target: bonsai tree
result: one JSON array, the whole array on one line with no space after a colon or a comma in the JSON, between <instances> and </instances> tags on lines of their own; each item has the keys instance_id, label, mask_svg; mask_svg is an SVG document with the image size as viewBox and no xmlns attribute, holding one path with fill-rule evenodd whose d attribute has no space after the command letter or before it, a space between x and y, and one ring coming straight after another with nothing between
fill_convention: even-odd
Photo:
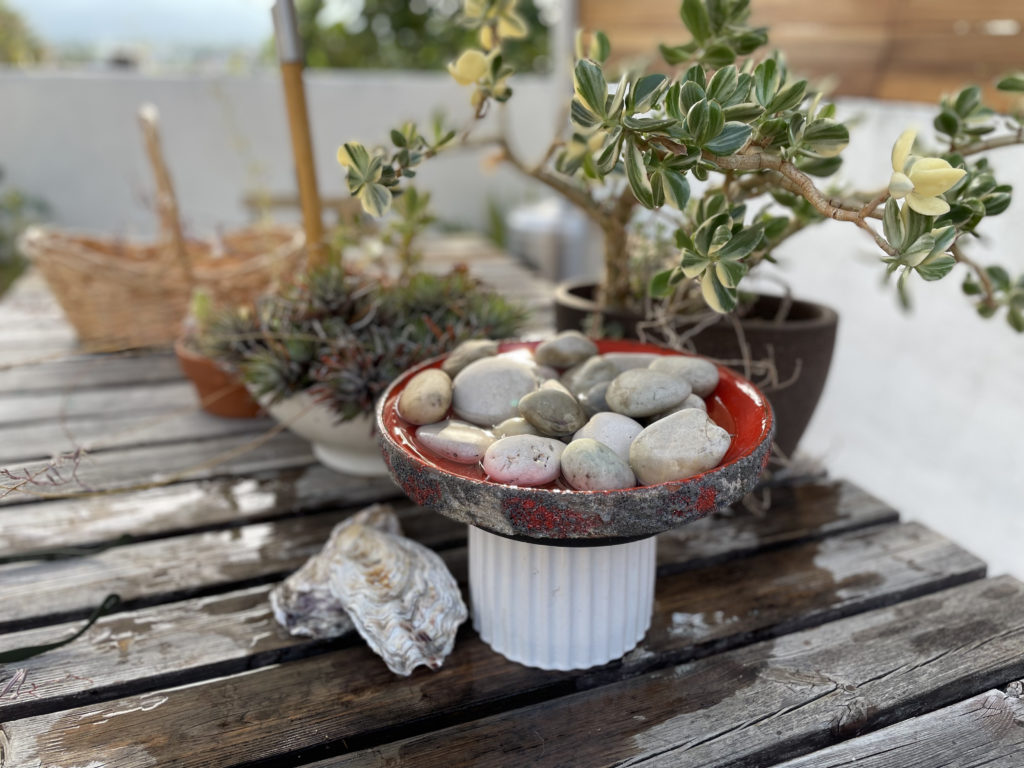
<instances>
[{"instance_id":1,"label":"bonsai tree","mask_svg":"<svg viewBox=\"0 0 1024 768\"><path fill-rule=\"evenodd\" d=\"M749 0L683 0L679 12L690 39L658 47L672 74L627 71L616 78L610 77L608 38L601 33L577 37L574 85L564 132L554 138L539 165L521 159L504 132L473 142L494 144L502 160L567 198L604 232L604 303L621 310L636 299L630 288L629 226L639 208L659 210L672 222L675 259L649 283L653 296L701 300L716 313L736 309L743 278L783 241L808 225L833 218L862 230L877 246L882 269L897 277L898 294L905 302L909 279L939 280L960 264L968 270L963 289L985 317L1002 311L1013 328L1024 332L1024 279L1014 279L1000 266L982 266L970 258L964 246L986 218L1007 210L1012 188L997 180L986 151L1024 142L1021 114L1004 117L982 103L980 88L969 87L941 101L934 125L942 146L918 145L913 131L894 138L891 180L868 192L820 186L840 168L850 133L820 92L790 72L778 52L766 52L767 29L749 27ZM391 146L370 149L355 140L340 147L337 158L347 171L347 186L370 214L382 215L425 159L470 139L472 129L459 133L436 126L426 135L412 122L390 131ZM513 70L504 54L505 45L530 33L513 0L465 0L459 23L477 31L477 45L464 51L448 68L457 82L471 89L470 101L476 121L511 99ZM1013 75L997 83L1001 90L1024 92L1024 75ZM690 178L709 182L699 196L691 196Z\"/></svg>"}]
</instances>

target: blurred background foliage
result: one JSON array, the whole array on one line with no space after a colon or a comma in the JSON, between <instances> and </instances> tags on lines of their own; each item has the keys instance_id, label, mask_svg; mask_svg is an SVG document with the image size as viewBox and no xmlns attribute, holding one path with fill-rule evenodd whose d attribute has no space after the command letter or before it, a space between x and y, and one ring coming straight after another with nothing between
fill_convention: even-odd
<instances>
[{"instance_id":1,"label":"blurred background foliage","mask_svg":"<svg viewBox=\"0 0 1024 768\"><path fill-rule=\"evenodd\" d=\"M423 70L442 69L464 49L475 44L476 32L451 23L461 4L455 0L295 0L307 66L321 68L405 69ZM536 32L529 38L508 46L508 57L519 72L545 72L549 70L548 34L559 4L548 1L520 0L517 9ZM269 41L264 52L267 58L275 58L273 41Z\"/></svg>"},{"instance_id":2,"label":"blurred background foliage","mask_svg":"<svg viewBox=\"0 0 1024 768\"><path fill-rule=\"evenodd\" d=\"M2 295L23 271L27 263L17 246L17 237L28 225L39 221L47 214L47 207L45 203L12 188L3 188L3 171L0 167L0 295Z\"/></svg>"},{"instance_id":3,"label":"blurred background foliage","mask_svg":"<svg viewBox=\"0 0 1024 768\"><path fill-rule=\"evenodd\" d=\"M40 42L28 27L20 15L10 8L4 0L0 0L0 63L6 64L23 65L37 63L42 59L43 51Z\"/></svg>"}]
</instances>

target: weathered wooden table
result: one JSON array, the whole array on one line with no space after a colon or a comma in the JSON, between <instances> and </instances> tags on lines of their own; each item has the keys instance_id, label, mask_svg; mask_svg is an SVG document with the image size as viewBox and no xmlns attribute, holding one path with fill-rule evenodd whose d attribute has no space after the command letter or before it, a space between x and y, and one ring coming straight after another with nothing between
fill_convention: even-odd
<instances>
[{"instance_id":1,"label":"weathered wooden table","mask_svg":"<svg viewBox=\"0 0 1024 768\"><path fill-rule=\"evenodd\" d=\"M346 477L316 465L306 443L284 432L247 451L271 426L264 420L228 422L196 412L192 392L168 354L71 358L0 372L0 459L5 467L36 466L53 451L77 445L93 449L77 465L77 478L92 494L69 499L10 493L0 501L0 652L70 637L109 592L120 594L122 606L69 645L0 669L0 767L17 766L442 766L814 766L1024 766L1024 700L1017 680L1024 676L1024 584L1009 578L986 579L984 563L920 524L901 523L896 512L858 487L838 481L774 489L771 509L762 516L734 509L660 537L655 619L642 645L622 660L585 672L545 672L512 664L494 653L465 625L443 670L396 678L354 635L323 643L289 637L275 624L266 601L269 589L320 547L333 525L370 501L389 500L399 509L405 532L439 551L459 579L465 582L465 530L403 499L391 481ZM0 356L66 343L69 335L50 302L27 295L0 308L9 335L0 342ZM65 558L38 557L61 547ZM495 259L494 272L516 269Z\"/></svg>"}]
</instances>

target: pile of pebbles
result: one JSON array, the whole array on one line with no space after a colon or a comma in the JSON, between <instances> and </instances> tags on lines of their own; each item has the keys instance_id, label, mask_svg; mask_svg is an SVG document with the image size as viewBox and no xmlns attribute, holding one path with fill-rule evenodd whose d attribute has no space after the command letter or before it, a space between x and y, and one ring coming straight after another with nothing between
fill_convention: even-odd
<instances>
[{"instance_id":1,"label":"pile of pebbles","mask_svg":"<svg viewBox=\"0 0 1024 768\"><path fill-rule=\"evenodd\" d=\"M715 364L701 358L640 353L598 354L596 343L577 331L566 331L534 348L500 353L497 341L471 340L457 347L439 368L426 369L409 379L397 402L398 415L416 427L415 436L422 448L457 463L480 464L490 481L522 486L542 486L561 478L572 488L587 491L620 489L686 478L718 466L729 447L732 437L708 417L704 399L716 389L719 377Z\"/></svg>"}]
</instances>

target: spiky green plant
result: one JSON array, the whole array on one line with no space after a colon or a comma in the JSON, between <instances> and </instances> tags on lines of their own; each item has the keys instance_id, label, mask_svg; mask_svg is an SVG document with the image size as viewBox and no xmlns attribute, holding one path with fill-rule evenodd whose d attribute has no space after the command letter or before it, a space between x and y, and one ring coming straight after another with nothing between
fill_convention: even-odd
<instances>
[{"instance_id":1,"label":"spiky green plant","mask_svg":"<svg viewBox=\"0 0 1024 768\"><path fill-rule=\"evenodd\" d=\"M349 273L335 262L314 270L284 294L262 298L253 310L240 309L218 313L209 323L203 337L203 349L226 366L238 371L254 393L276 401L305 390L331 407L341 421L369 411L388 384L404 370L425 359L450 351L455 345L469 338L514 336L526 319L526 310L485 288L461 269L446 275L412 274L392 282L374 280L364 274Z\"/></svg>"}]
</instances>

